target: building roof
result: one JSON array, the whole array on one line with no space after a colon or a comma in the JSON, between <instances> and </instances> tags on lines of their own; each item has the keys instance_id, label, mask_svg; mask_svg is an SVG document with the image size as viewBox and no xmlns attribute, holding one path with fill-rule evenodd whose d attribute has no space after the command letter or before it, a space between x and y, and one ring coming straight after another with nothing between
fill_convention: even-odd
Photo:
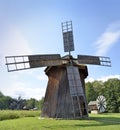
<instances>
[{"instance_id":1,"label":"building roof","mask_svg":"<svg viewBox=\"0 0 120 130\"><path fill-rule=\"evenodd\" d=\"M97 105L97 101L90 101L88 105L90 106L93 105Z\"/></svg>"}]
</instances>

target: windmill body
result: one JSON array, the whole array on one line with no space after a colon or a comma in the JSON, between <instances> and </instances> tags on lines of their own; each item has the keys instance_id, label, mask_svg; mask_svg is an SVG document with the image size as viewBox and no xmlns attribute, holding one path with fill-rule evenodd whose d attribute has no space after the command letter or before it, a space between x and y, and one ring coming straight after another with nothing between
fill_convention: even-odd
<instances>
[{"instance_id":1,"label":"windmill body","mask_svg":"<svg viewBox=\"0 0 120 130\"><path fill-rule=\"evenodd\" d=\"M68 65L60 65L62 66L57 66L47 67L45 71L48 77L48 83L46 91L44 104L43 107L41 116L46 117L59 118L63 118L67 119L76 118L86 117L88 116L87 111L87 105L86 101L85 92L84 78L87 77L87 67L82 65L76 65L72 66Z\"/></svg>"},{"instance_id":2,"label":"windmill body","mask_svg":"<svg viewBox=\"0 0 120 130\"><path fill-rule=\"evenodd\" d=\"M69 118L67 119L74 118L74 119L88 117L88 110L85 92L85 84L84 80L87 76L88 74L87 70L87 66L83 64L101 65L104 66L111 66L111 63L109 57L90 56L88 55L78 55L78 57L77 58L73 58L70 51L74 51L74 44L73 35L72 22L71 21L62 23L62 28L64 47L64 51L69 53L70 54L63 57L60 56L60 54L55 54L35 55L11 56L7 56L6 59L6 64L9 72L14 71L28 69L48 66L45 70L45 72L48 77L48 83L46 91L44 104L43 107L41 116L45 117L60 118Z\"/></svg>"}]
</instances>

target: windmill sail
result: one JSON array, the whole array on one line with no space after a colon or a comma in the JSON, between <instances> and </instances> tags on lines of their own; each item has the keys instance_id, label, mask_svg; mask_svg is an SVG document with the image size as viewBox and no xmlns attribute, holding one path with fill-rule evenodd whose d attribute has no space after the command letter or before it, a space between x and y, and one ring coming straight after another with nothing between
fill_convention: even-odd
<instances>
[{"instance_id":1,"label":"windmill sail","mask_svg":"<svg viewBox=\"0 0 120 130\"><path fill-rule=\"evenodd\" d=\"M109 57L96 56L84 55L78 55L78 62L81 64L87 64L98 65L107 66L111 66L111 62Z\"/></svg>"},{"instance_id":2,"label":"windmill sail","mask_svg":"<svg viewBox=\"0 0 120 130\"><path fill-rule=\"evenodd\" d=\"M105 105L107 105L106 100L106 98L102 95L98 96L98 97L96 101L97 101L97 107L99 111L100 113L101 111L101 113L105 111L107 106Z\"/></svg>"},{"instance_id":3,"label":"windmill sail","mask_svg":"<svg viewBox=\"0 0 120 130\"><path fill-rule=\"evenodd\" d=\"M5 57L6 61L7 68L8 72L15 71L19 70L28 69L30 68L28 56L26 55L22 56L7 56Z\"/></svg>"},{"instance_id":4,"label":"windmill sail","mask_svg":"<svg viewBox=\"0 0 120 130\"><path fill-rule=\"evenodd\" d=\"M48 55L38 55L28 56L30 65L30 68L43 67L48 66L52 66L61 65L62 63L61 56L58 54L52 54Z\"/></svg>"},{"instance_id":5,"label":"windmill sail","mask_svg":"<svg viewBox=\"0 0 120 130\"><path fill-rule=\"evenodd\" d=\"M67 52L74 51L74 46L73 33L72 25L72 21L68 21L70 22L66 22L62 23L62 27L63 37L64 48L64 52Z\"/></svg>"},{"instance_id":6,"label":"windmill sail","mask_svg":"<svg viewBox=\"0 0 120 130\"><path fill-rule=\"evenodd\" d=\"M58 54L52 54L48 55L31 55L15 56L7 56L6 59L6 63L8 71L8 72L21 70L33 68L40 67L50 66L61 65L62 63L61 56Z\"/></svg>"}]
</instances>

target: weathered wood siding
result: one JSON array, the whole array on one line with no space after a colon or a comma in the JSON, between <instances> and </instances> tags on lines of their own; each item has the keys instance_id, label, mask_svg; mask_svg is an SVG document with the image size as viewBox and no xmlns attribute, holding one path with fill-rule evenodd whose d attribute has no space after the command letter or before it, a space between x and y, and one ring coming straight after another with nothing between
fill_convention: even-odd
<instances>
[{"instance_id":1,"label":"weathered wood siding","mask_svg":"<svg viewBox=\"0 0 120 130\"><path fill-rule=\"evenodd\" d=\"M60 118L74 118L74 113L73 109L72 100L70 93L68 80L67 75L67 73L66 66L62 65L64 66L56 66L49 68L49 66L46 70L46 73L48 77L48 83L45 96L45 99L42 111L41 116L45 117ZM87 75L87 70L86 66L80 68L80 65L79 68L80 76L82 83L82 85L85 92L85 86L84 79Z\"/></svg>"}]
</instances>

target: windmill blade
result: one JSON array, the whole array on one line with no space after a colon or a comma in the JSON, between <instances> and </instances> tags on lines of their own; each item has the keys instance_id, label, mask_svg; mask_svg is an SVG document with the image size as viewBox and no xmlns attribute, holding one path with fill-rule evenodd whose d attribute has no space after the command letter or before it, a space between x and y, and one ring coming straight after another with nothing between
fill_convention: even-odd
<instances>
[{"instance_id":1,"label":"windmill blade","mask_svg":"<svg viewBox=\"0 0 120 130\"><path fill-rule=\"evenodd\" d=\"M49 55L31 55L15 56L9 56L5 57L6 59L6 63L8 71L8 72L21 70L33 68L39 67L52 66L61 65L63 62L60 55L58 54L51 54Z\"/></svg>"},{"instance_id":2,"label":"windmill blade","mask_svg":"<svg viewBox=\"0 0 120 130\"><path fill-rule=\"evenodd\" d=\"M30 68L42 67L47 66L52 66L61 65L62 64L62 60L60 54L52 54L48 55L34 55L28 56L30 65Z\"/></svg>"},{"instance_id":3,"label":"windmill blade","mask_svg":"<svg viewBox=\"0 0 120 130\"><path fill-rule=\"evenodd\" d=\"M107 108L103 105L100 105L98 108L99 112L101 113L105 111L106 109Z\"/></svg>"},{"instance_id":4,"label":"windmill blade","mask_svg":"<svg viewBox=\"0 0 120 130\"><path fill-rule=\"evenodd\" d=\"M96 56L84 55L78 55L78 62L81 64L90 64L95 65L108 66L110 67L111 66L111 62L109 57Z\"/></svg>"},{"instance_id":5,"label":"windmill blade","mask_svg":"<svg viewBox=\"0 0 120 130\"><path fill-rule=\"evenodd\" d=\"M62 25L63 41L64 45L64 52L69 52L70 54L70 51L74 51L74 45L73 34L72 21L66 21L68 22L63 22Z\"/></svg>"},{"instance_id":6,"label":"windmill blade","mask_svg":"<svg viewBox=\"0 0 120 130\"><path fill-rule=\"evenodd\" d=\"M30 68L28 56L26 55L22 56L7 56L5 57L6 61L7 68L8 72L15 71L19 70L28 69Z\"/></svg>"}]
</instances>

